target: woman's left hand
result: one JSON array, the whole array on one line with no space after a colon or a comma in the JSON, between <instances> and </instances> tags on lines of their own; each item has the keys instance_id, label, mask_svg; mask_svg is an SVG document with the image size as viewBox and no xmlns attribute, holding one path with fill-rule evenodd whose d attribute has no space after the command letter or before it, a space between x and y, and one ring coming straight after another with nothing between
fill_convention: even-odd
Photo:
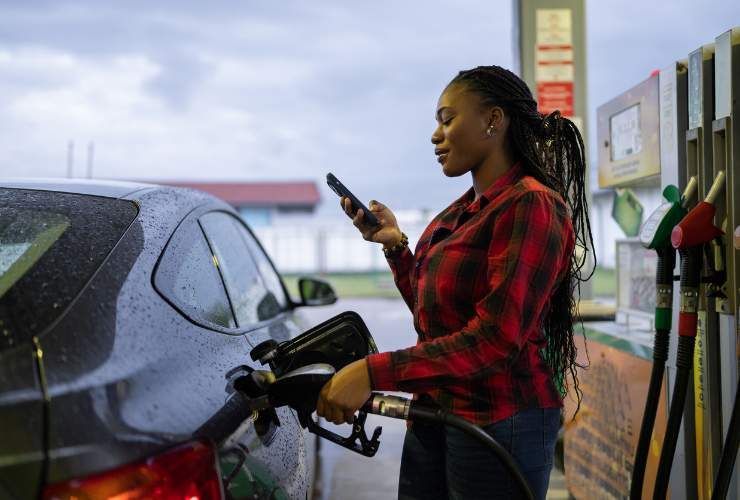
<instances>
[{"instance_id":1,"label":"woman's left hand","mask_svg":"<svg viewBox=\"0 0 740 500\"><path fill-rule=\"evenodd\" d=\"M336 424L347 423L352 423L354 414L367 400L370 396L371 390L367 363L364 358L347 365L338 372L325 384L320 393L317 403L317 414Z\"/></svg>"}]
</instances>

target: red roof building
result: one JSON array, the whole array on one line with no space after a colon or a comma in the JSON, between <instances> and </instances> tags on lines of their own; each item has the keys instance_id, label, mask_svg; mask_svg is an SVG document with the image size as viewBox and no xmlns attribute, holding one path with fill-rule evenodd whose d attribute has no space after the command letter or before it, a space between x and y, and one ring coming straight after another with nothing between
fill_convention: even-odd
<instances>
[{"instance_id":1,"label":"red roof building","mask_svg":"<svg viewBox=\"0 0 740 500\"><path fill-rule=\"evenodd\" d=\"M160 184L197 189L214 195L237 207L247 206L252 207L308 207L312 209L320 202L320 194L316 183L312 181L298 182L199 182L159 181Z\"/></svg>"},{"instance_id":2,"label":"red roof building","mask_svg":"<svg viewBox=\"0 0 740 500\"><path fill-rule=\"evenodd\" d=\"M157 181L156 183L166 185L191 188L206 192L222 199L235 207L250 224L257 225L270 225L274 220L276 215L287 214L313 213L321 199L318 187L314 181L287 182L212 182Z\"/></svg>"}]
</instances>

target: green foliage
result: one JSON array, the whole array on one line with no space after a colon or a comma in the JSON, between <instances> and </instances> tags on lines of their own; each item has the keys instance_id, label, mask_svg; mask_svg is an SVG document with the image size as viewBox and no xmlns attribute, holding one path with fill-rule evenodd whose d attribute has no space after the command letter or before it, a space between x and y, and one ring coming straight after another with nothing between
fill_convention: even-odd
<instances>
[{"instance_id":1,"label":"green foliage","mask_svg":"<svg viewBox=\"0 0 740 500\"><path fill-rule=\"evenodd\" d=\"M328 281L332 286L340 299L345 298L369 297L392 298L402 298L397 290L391 272L368 272L366 273L344 273L314 274L313 276ZM613 269L598 267L592 278L593 288L594 297L616 297L616 271ZM297 300L300 296L298 289L298 278L304 276L312 276L306 273L303 274L284 274L286 285L292 297Z\"/></svg>"}]
</instances>

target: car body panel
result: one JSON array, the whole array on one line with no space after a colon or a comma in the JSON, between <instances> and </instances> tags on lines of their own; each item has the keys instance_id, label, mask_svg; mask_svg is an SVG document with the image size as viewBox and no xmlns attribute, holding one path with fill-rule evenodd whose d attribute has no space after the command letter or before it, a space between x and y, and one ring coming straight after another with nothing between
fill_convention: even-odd
<instances>
[{"instance_id":1,"label":"car body panel","mask_svg":"<svg viewBox=\"0 0 740 500\"><path fill-rule=\"evenodd\" d=\"M94 195L112 198L128 198L133 193L140 190L157 188L157 185L137 182L106 180L69 179L49 178L4 178L0 181L1 187L24 189L31 189L47 191Z\"/></svg>"},{"instance_id":2,"label":"car body panel","mask_svg":"<svg viewBox=\"0 0 740 500\"><path fill-rule=\"evenodd\" d=\"M44 458L43 425L44 401L33 347L26 344L4 352L0 358L0 426L0 498L35 498L42 480Z\"/></svg>"}]
</instances>

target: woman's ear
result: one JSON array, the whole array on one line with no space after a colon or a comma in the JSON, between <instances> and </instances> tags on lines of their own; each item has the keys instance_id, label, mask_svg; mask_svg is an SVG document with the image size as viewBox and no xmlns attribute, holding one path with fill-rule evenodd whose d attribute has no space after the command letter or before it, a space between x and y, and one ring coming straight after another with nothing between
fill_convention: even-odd
<instances>
[{"instance_id":1,"label":"woman's ear","mask_svg":"<svg viewBox=\"0 0 740 500\"><path fill-rule=\"evenodd\" d=\"M502 108L498 106L494 106L489 110L488 117L488 127L492 129L497 132L503 128L505 120L505 116L504 112Z\"/></svg>"}]
</instances>

